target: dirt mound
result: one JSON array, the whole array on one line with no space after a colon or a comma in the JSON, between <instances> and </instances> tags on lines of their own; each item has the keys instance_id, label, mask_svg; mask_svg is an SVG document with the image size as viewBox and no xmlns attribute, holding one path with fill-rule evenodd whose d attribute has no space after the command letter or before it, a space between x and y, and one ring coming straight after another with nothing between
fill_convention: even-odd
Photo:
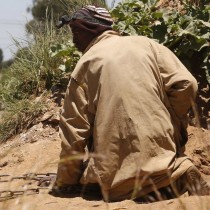
<instances>
[{"instance_id":1,"label":"dirt mound","mask_svg":"<svg viewBox=\"0 0 210 210\"><path fill-rule=\"evenodd\" d=\"M189 140L186 146L186 154L190 157L193 162L199 169L203 174L205 176L210 176L210 130L206 130L202 128L198 128L190 126L188 129Z\"/></svg>"}]
</instances>

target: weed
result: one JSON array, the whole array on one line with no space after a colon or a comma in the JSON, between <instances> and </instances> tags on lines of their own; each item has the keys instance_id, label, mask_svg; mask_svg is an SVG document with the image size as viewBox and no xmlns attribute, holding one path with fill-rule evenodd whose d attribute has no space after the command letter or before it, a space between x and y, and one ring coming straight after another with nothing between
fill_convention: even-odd
<instances>
[{"instance_id":1,"label":"weed","mask_svg":"<svg viewBox=\"0 0 210 210\"><path fill-rule=\"evenodd\" d=\"M15 44L19 49L15 57L14 62L6 71L4 71L0 81L0 99L1 109L4 112L0 123L0 141L4 141L13 135L16 134L32 125L36 117L42 113L45 106L43 101L38 103L33 102L35 98L41 95L45 92L49 92L54 85L59 85L65 89L68 81L66 78L66 74L67 73L58 68L63 58L59 57L51 57L50 50L51 46L59 42L67 42L68 38L68 34L64 36L65 29L58 32L51 22L51 23L46 24L44 28L40 28L40 31L35 31L31 40L32 41L25 41L24 45L20 42L14 39ZM73 69L68 70L72 71Z\"/></svg>"}]
</instances>

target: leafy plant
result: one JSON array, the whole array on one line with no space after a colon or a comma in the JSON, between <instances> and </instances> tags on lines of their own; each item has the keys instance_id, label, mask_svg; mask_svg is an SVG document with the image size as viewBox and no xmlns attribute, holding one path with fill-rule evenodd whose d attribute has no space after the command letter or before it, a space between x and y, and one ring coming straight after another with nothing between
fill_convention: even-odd
<instances>
[{"instance_id":1,"label":"leafy plant","mask_svg":"<svg viewBox=\"0 0 210 210\"><path fill-rule=\"evenodd\" d=\"M72 71L76 65L81 55L81 54L75 47L70 40L69 42L68 42L64 44L56 44L58 45L51 46L50 50L50 54L52 58L56 58L61 60L61 62L59 64L58 68L64 72L66 72L67 73Z\"/></svg>"}]
</instances>

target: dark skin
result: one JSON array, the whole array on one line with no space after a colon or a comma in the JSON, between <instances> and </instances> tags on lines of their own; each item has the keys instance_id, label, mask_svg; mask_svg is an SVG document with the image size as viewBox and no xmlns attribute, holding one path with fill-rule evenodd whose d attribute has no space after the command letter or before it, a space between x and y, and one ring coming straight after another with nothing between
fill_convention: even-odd
<instances>
[{"instance_id":1,"label":"dark skin","mask_svg":"<svg viewBox=\"0 0 210 210\"><path fill-rule=\"evenodd\" d=\"M90 32L86 30L87 29L80 24L82 24L86 23L82 20L72 20L69 24L70 27L73 35L73 42L77 48L77 49L83 53L89 44L89 43L97 36L90 33Z\"/></svg>"},{"instance_id":2,"label":"dark skin","mask_svg":"<svg viewBox=\"0 0 210 210\"><path fill-rule=\"evenodd\" d=\"M98 24L94 24L85 20L81 19L70 20L69 26L71 29L73 36L73 42L77 48L77 49L83 53L84 53L85 50L91 42L94 39L98 36L102 34L104 31L112 29L111 28L111 27Z\"/></svg>"}]
</instances>

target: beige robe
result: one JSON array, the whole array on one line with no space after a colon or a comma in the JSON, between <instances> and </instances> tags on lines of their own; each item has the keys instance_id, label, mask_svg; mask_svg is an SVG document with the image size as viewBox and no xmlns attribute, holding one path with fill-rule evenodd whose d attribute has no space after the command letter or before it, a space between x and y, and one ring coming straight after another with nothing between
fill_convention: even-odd
<instances>
[{"instance_id":1,"label":"beige robe","mask_svg":"<svg viewBox=\"0 0 210 210\"><path fill-rule=\"evenodd\" d=\"M90 44L81 58L72 74L67 90L63 110L60 121L60 134L62 141L61 161L58 167L57 184L99 183L104 194L111 200L127 199L144 195L154 190L168 185L173 182L185 172L192 164L188 158L181 155L180 148L185 143L181 134L182 123L195 97L197 89L197 83L195 79L170 50L150 39L140 36L131 36L123 37L112 31L106 31ZM91 152L86 167L83 162L84 154L88 147Z\"/></svg>"}]
</instances>

